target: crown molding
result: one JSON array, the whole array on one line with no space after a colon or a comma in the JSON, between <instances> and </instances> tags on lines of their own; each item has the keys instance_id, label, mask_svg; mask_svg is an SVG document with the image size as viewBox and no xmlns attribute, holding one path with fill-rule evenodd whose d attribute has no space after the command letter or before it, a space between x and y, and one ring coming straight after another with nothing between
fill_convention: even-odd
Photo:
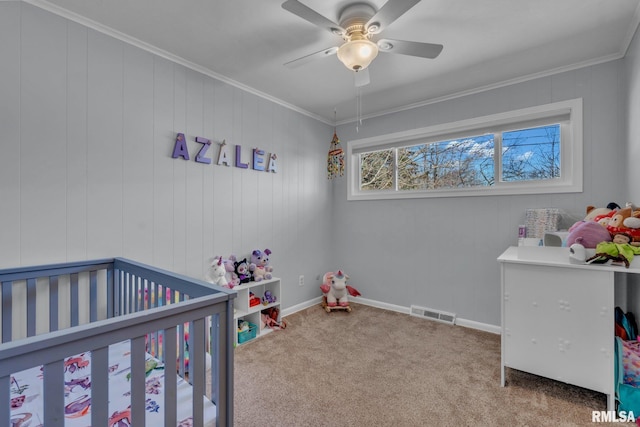
<instances>
[{"instance_id":1,"label":"crown molding","mask_svg":"<svg viewBox=\"0 0 640 427\"><path fill-rule=\"evenodd\" d=\"M217 73L207 68L145 42L83 16L43 0L0 0L1 1L18 1L29 4L69 20L138 48L207 76L225 83L262 98L281 106L319 121L332 126L332 123L324 118L260 91Z\"/></svg>"}]
</instances>

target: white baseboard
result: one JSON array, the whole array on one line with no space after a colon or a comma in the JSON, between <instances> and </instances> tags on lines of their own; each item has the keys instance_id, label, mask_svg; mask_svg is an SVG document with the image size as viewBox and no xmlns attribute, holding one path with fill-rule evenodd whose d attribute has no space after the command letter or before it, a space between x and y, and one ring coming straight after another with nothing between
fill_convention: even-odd
<instances>
[{"instance_id":1,"label":"white baseboard","mask_svg":"<svg viewBox=\"0 0 640 427\"><path fill-rule=\"evenodd\" d=\"M281 316L287 316L317 304L320 304L322 300L322 296L315 298L293 306L285 309L282 309Z\"/></svg>"},{"instance_id":2,"label":"white baseboard","mask_svg":"<svg viewBox=\"0 0 640 427\"><path fill-rule=\"evenodd\" d=\"M351 300L361 304L378 308L397 312L409 315L410 311L410 307L406 307L382 302L360 297L358 297ZM483 331L496 334L501 334L501 326L488 324L456 317L455 324L460 326ZM322 297L318 297L282 310L282 316L287 316L322 302Z\"/></svg>"},{"instance_id":3,"label":"white baseboard","mask_svg":"<svg viewBox=\"0 0 640 427\"><path fill-rule=\"evenodd\" d=\"M500 326L488 324L460 318L456 318L455 324L459 326L475 329L483 331L500 335L501 333L501 328Z\"/></svg>"},{"instance_id":4,"label":"white baseboard","mask_svg":"<svg viewBox=\"0 0 640 427\"><path fill-rule=\"evenodd\" d=\"M358 298L353 300L353 301L361 304L378 308L384 309L401 313L406 314L410 314L410 308L382 302L365 298Z\"/></svg>"}]
</instances>

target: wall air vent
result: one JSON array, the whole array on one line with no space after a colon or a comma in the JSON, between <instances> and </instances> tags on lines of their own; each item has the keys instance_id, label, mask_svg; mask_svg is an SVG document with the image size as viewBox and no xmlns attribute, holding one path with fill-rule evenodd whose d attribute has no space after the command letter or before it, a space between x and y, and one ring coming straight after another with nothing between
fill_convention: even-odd
<instances>
[{"instance_id":1,"label":"wall air vent","mask_svg":"<svg viewBox=\"0 0 640 427\"><path fill-rule=\"evenodd\" d=\"M452 325L454 325L456 316L454 313L450 313L432 309L418 306L411 305L410 310L410 314L411 316L429 319Z\"/></svg>"}]
</instances>

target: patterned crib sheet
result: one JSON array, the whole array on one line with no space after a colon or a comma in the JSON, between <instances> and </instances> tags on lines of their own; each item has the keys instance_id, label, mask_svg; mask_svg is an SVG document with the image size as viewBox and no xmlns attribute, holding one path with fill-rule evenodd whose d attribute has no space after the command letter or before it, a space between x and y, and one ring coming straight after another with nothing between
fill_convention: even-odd
<instances>
[{"instance_id":1,"label":"patterned crib sheet","mask_svg":"<svg viewBox=\"0 0 640 427\"><path fill-rule=\"evenodd\" d=\"M91 354L87 352L66 359L64 364L65 398L64 403L65 427L86 427L91 425ZM42 367L36 367L11 375L11 427L36 427L45 426L46 421L43 416L43 394ZM131 374L130 359L130 341L123 342L109 346L109 427L131 427L130 411L131 399L130 378ZM146 374L146 426L158 426L164 424L163 406L164 402L164 367L159 360L147 354L145 366ZM177 401L178 427L188 427L192 425L191 403L192 389L189 383L178 376L177 391ZM214 404L204 396L206 426L215 426L216 409Z\"/></svg>"}]
</instances>

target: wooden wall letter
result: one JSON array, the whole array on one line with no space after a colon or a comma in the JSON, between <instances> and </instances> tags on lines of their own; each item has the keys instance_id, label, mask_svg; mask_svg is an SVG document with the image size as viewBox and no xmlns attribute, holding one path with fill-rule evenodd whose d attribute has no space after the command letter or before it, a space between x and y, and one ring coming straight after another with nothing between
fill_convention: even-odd
<instances>
[{"instance_id":1,"label":"wooden wall letter","mask_svg":"<svg viewBox=\"0 0 640 427\"><path fill-rule=\"evenodd\" d=\"M229 145L226 144L226 140L223 140L220 147L220 150L217 163L218 165L222 165L231 166L231 158L229 152Z\"/></svg>"},{"instance_id":2,"label":"wooden wall letter","mask_svg":"<svg viewBox=\"0 0 640 427\"><path fill-rule=\"evenodd\" d=\"M196 156L196 162L205 163L205 164L209 164L211 163L211 159L206 157L206 153L209 148L212 142L208 139L200 137L196 137L196 142L203 144L202 148L201 148Z\"/></svg>"},{"instance_id":3,"label":"wooden wall letter","mask_svg":"<svg viewBox=\"0 0 640 427\"><path fill-rule=\"evenodd\" d=\"M257 148L253 149L253 169L259 171L264 171L265 169L264 154L265 154L264 150L263 150Z\"/></svg>"},{"instance_id":4,"label":"wooden wall letter","mask_svg":"<svg viewBox=\"0 0 640 427\"><path fill-rule=\"evenodd\" d=\"M183 133L178 133L175 141L173 153L172 157L175 158L182 157L186 160L189 160L189 156L187 148L186 141L185 137Z\"/></svg>"},{"instance_id":5,"label":"wooden wall letter","mask_svg":"<svg viewBox=\"0 0 640 427\"><path fill-rule=\"evenodd\" d=\"M277 155L274 153L272 153L269 158L269 163L267 168L267 172L271 172L276 173L277 171L277 164L276 166Z\"/></svg>"},{"instance_id":6,"label":"wooden wall letter","mask_svg":"<svg viewBox=\"0 0 640 427\"><path fill-rule=\"evenodd\" d=\"M239 168L248 168L248 164L244 163L241 162L241 147L240 145L236 145L236 153L235 166Z\"/></svg>"}]
</instances>

